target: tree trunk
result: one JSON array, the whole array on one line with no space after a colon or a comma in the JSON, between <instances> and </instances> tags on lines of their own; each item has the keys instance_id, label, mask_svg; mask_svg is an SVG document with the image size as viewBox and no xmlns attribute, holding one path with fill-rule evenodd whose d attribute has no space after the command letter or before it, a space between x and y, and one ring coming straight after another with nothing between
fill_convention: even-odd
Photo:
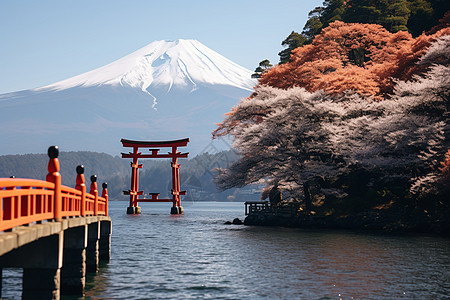
<instances>
[{"instance_id":1,"label":"tree trunk","mask_svg":"<svg viewBox=\"0 0 450 300\"><path fill-rule=\"evenodd\" d=\"M311 196L310 187L308 182L304 182L303 185L304 193L305 205L305 209L308 214L311 211L312 207Z\"/></svg>"}]
</instances>

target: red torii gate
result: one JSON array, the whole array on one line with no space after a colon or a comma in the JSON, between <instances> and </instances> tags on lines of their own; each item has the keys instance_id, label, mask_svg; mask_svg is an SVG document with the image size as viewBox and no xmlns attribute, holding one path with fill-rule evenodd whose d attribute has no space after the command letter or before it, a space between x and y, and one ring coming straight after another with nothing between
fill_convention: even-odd
<instances>
[{"instance_id":1,"label":"red torii gate","mask_svg":"<svg viewBox=\"0 0 450 300\"><path fill-rule=\"evenodd\" d=\"M120 139L124 147L132 147L134 152L122 153L122 158L132 158L133 160L131 164L132 171L131 176L131 189L123 192L126 195L130 195L130 204L127 210L127 214L139 214L141 210L137 202L172 202L171 214L183 214L183 209L181 205L181 201L180 196L186 194L186 191L180 191L180 187L179 172L180 164L176 163L178 158L187 158L189 153L182 153L177 151L177 147L183 147L188 145L189 138L184 139L168 141L136 141L124 139ZM151 195L151 199L139 198L137 197L144 195L144 191L139 191L139 169L142 168L142 164L138 164L138 158L171 158L172 176L172 199L159 199L158 197L160 193L148 193ZM169 147L172 151L165 154L159 154L160 149L156 149L152 147ZM150 154L143 154L139 152L139 148L149 148Z\"/></svg>"}]
</instances>

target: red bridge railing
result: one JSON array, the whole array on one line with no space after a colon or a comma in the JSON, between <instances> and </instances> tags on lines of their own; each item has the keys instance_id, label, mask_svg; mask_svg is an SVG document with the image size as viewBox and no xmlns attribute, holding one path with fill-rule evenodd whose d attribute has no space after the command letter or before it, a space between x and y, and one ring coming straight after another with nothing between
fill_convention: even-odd
<instances>
[{"instance_id":1,"label":"red bridge railing","mask_svg":"<svg viewBox=\"0 0 450 300\"><path fill-rule=\"evenodd\" d=\"M108 199L107 184L103 183L101 196L98 195L97 183L97 175L91 176L91 182L89 194L86 190L84 174L84 166L77 166L76 188L73 188L61 185L61 176L59 172L60 168L58 157L59 152L57 146L53 146L49 148L48 154L50 158L48 166L48 173L45 181L33 179L11 178L0 178L0 231L11 229L14 227L35 222L40 222L46 220L52 220L61 221L64 217L108 215Z\"/></svg>"}]
</instances>

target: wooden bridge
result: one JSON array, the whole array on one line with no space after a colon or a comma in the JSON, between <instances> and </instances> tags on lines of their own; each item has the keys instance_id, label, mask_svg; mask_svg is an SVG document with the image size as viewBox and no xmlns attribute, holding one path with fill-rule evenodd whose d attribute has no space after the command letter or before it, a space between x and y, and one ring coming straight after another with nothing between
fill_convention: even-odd
<instances>
[{"instance_id":1,"label":"wooden bridge","mask_svg":"<svg viewBox=\"0 0 450 300\"><path fill-rule=\"evenodd\" d=\"M90 189L87 193L83 166L78 166L75 189L61 184L60 166L58 158L59 151L57 146L51 146L48 151L49 159L47 176L45 181L41 180L17 178L0 178L0 276L4 267L23 268L22 293L22 299L59 299L61 294L74 295L84 295L86 272L98 272L99 259L109 261L110 257L110 246L111 220L108 214L108 195L106 182L102 186L102 191L100 197L97 185L97 179L95 175L91 176ZM0 299L1 297L1 279L0 281Z\"/></svg>"}]
</instances>

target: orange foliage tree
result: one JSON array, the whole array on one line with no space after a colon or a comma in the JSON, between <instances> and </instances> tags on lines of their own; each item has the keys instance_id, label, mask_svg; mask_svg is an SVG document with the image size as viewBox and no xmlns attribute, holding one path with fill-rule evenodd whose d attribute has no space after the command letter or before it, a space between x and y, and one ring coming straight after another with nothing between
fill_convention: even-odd
<instances>
[{"instance_id":1,"label":"orange foliage tree","mask_svg":"<svg viewBox=\"0 0 450 300\"><path fill-rule=\"evenodd\" d=\"M442 167L440 169L441 173L444 177L448 177L450 180L450 148L445 155L445 159L444 162L441 162Z\"/></svg>"},{"instance_id":2,"label":"orange foliage tree","mask_svg":"<svg viewBox=\"0 0 450 300\"><path fill-rule=\"evenodd\" d=\"M393 80L398 79L405 80L410 79L412 75L422 72L427 66L417 66L417 62L436 38L446 34L450 34L450 28L445 28L431 35L422 35L415 39L408 33L403 31L391 33L378 24L345 23L340 21L335 21L326 28L313 40L312 44L295 49L292 54L290 62L273 68L260 79L259 84L285 89L296 86L302 87L311 92L322 89L331 94L340 93L346 90L353 90L362 95L373 95L380 96L392 91Z\"/></svg>"},{"instance_id":3,"label":"orange foliage tree","mask_svg":"<svg viewBox=\"0 0 450 300\"><path fill-rule=\"evenodd\" d=\"M441 167L439 169L440 173L440 190L441 194L445 194L447 197L447 204L449 204L448 197L449 192L450 194L450 150L449 148L447 152L446 152L444 161L440 163Z\"/></svg>"}]
</instances>

